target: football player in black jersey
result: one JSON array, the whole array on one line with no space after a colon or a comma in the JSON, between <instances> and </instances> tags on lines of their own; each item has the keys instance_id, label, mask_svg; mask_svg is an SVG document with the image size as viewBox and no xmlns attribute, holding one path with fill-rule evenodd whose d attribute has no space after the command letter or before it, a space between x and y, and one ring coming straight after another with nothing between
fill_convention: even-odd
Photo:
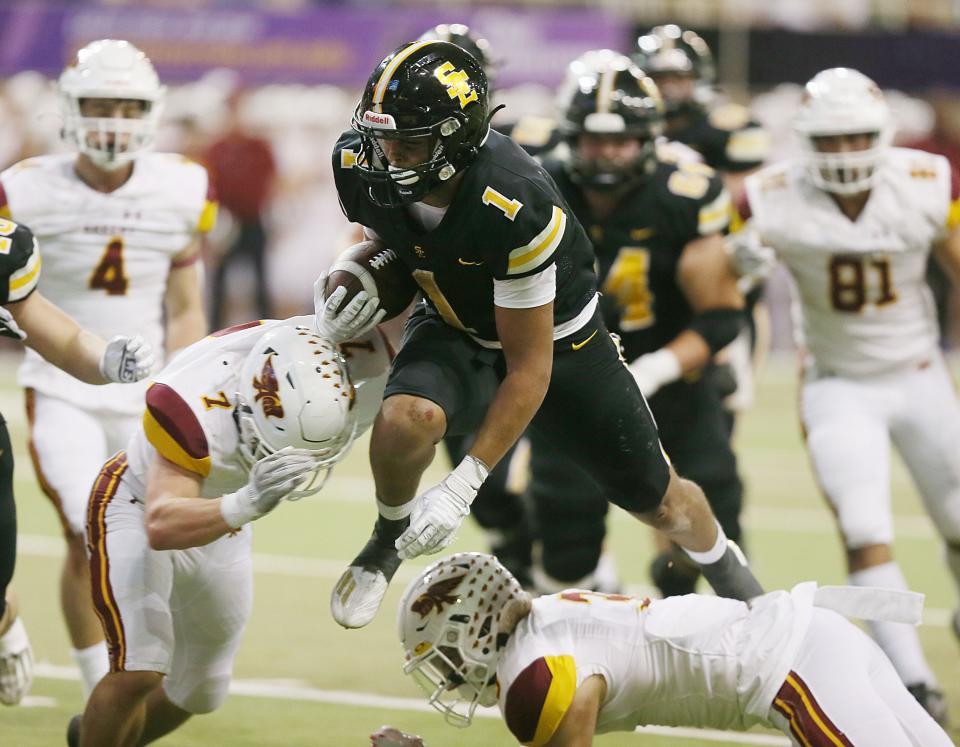
<instances>
[{"instance_id":1,"label":"football player in black jersey","mask_svg":"<svg viewBox=\"0 0 960 747\"><path fill-rule=\"evenodd\" d=\"M722 400L707 374L713 355L736 336L743 323L743 302L722 237L731 213L729 194L713 171L701 163L669 164L658 160L655 142L663 127L663 109L655 84L623 55L583 73L566 94L559 125L569 142L569 157L545 160L544 166L590 237L596 253L604 316L609 328L619 334L625 359L653 412L663 445L678 473L701 485L728 538L739 540L742 487L727 436ZM532 430L531 493L541 531L543 576L537 575L543 592L573 584L588 585L601 551L607 503L602 488L568 459L561 458L537 432ZM693 592L698 573L683 553L664 553L654 565L654 580L664 595Z\"/></svg>"},{"instance_id":2,"label":"football player in black jersey","mask_svg":"<svg viewBox=\"0 0 960 747\"><path fill-rule=\"evenodd\" d=\"M41 263L36 241L30 229L0 217L0 335L21 340L49 361L79 379L92 384L136 381L148 375L155 359L150 346L140 338L115 337L108 343L82 328L69 316L35 291L40 274ZM10 583L14 570L16 554L16 514L13 490L13 453L5 420L0 414L0 704L15 705L24 697L32 681L32 654L26 632L18 614L18 603Z\"/></svg>"},{"instance_id":3,"label":"football player in black jersey","mask_svg":"<svg viewBox=\"0 0 960 747\"><path fill-rule=\"evenodd\" d=\"M471 509L473 517L485 532L491 551L525 587L531 587L530 568L532 564L532 530L529 520L529 514L522 496L522 488L513 487L516 481L510 479L515 457L518 464L523 464L524 449L512 448L493 469L479 490ZM455 44L474 56L488 78L488 89L492 88L492 75L495 65L489 42L466 25L457 23L437 25L426 31L417 40L440 40ZM443 442L452 464L457 464L467 455L474 433L459 435L445 434Z\"/></svg>"},{"instance_id":4,"label":"football player in black jersey","mask_svg":"<svg viewBox=\"0 0 960 747\"><path fill-rule=\"evenodd\" d=\"M548 174L511 140L491 130L486 78L477 61L458 46L438 40L406 43L385 58L370 77L348 130L335 146L332 168L345 216L400 256L426 297L408 321L402 346L394 360L369 447L379 515L371 538L335 586L330 599L333 616L343 627L360 627L371 621L401 560L443 549L454 535L489 472L530 425L598 481L606 497L671 537L691 554L719 594L748 599L762 590L734 544L729 543L697 485L676 475L663 452L648 407L604 325L598 305L592 245ZM321 333L337 340L381 316L363 291L341 309L339 288L320 304L317 317ZM418 494L420 479L444 434L477 432L468 454L440 483Z\"/></svg>"}]
</instances>

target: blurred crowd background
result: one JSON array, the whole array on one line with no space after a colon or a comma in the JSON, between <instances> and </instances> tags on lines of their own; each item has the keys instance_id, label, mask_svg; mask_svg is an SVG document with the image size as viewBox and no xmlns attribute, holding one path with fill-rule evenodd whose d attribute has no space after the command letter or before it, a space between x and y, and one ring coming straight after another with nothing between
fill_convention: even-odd
<instances>
[{"instance_id":1,"label":"blurred crowd background","mask_svg":"<svg viewBox=\"0 0 960 747\"><path fill-rule=\"evenodd\" d=\"M346 128L365 78L387 52L438 23L464 22L489 41L495 65L495 100L508 106L498 118L507 122L528 114L552 115L555 90L568 62L586 50L605 46L629 53L637 36L658 23L673 22L696 30L708 41L717 60L718 86L729 99L746 104L772 135L774 160L792 153L790 121L804 82L820 69L841 65L859 68L887 91L899 125L897 142L936 150L960 167L960 0L512 0L508 2L392 0L116 0L63 2L0 0L0 168L31 155L61 150L59 104L51 82L79 47L96 38L125 38L145 51L169 87L157 149L181 152L207 165L217 185L223 211L205 251L214 326L257 316L283 316L310 311L312 280L350 240L332 182L329 155L339 133ZM768 285L775 348L790 346L785 285L781 275ZM960 324L949 323L946 344L960 340ZM254 255L264 236L266 249L260 266ZM957 302L950 299L948 318L958 317Z\"/></svg>"}]
</instances>

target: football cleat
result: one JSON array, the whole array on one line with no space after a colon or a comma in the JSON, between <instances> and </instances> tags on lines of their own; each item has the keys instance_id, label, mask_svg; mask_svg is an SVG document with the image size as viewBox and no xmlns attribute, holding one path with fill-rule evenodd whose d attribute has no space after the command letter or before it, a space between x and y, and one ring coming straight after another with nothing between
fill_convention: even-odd
<instances>
[{"instance_id":1,"label":"football cleat","mask_svg":"<svg viewBox=\"0 0 960 747\"><path fill-rule=\"evenodd\" d=\"M33 655L27 633L19 616L0 639L0 703L7 705L17 705L28 692L33 679Z\"/></svg>"},{"instance_id":2,"label":"football cleat","mask_svg":"<svg viewBox=\"0 0 960 747\"><path fill-rule=\"evenodd\" d=\"M927 684L923 682L905 686L910 693L937 723L944 727L948 725L947 703L943 693L938 689L931 687Z\"/></svg>"},{"instance_id":3,"label":"football cleat","mask_svg":"<svg viewBox=\"0 0 960 747\"><path fill-rule=\"evenodd\" d=\"M331 593L330 606L333 619L344 628L361 628L370 623L375 616L386 593L387 588L401 561L393 544L392 532L382 531L380 525L387 522L379 520L377 526L364 548L340 578Z\"/></svg>"}]
</instances>

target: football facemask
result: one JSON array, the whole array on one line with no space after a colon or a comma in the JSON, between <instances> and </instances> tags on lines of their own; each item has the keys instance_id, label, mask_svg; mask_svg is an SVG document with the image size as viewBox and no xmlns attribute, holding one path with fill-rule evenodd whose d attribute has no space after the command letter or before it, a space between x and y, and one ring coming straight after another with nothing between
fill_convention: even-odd
<instances>
[{"instance_id":1,"label":"football facemask","mask_svg":"<svg viewBox=\"0 0 960 747\"><path fill-rule=\"evenodd\" d=\"M856 194L869 190L876 180L880 167L888 152L894 133L892 118L882 93L872 80L855 70L844 68L833 68L821 72L807 83L801 104L792 124L801 148L807 176L815 186L834 194ZM861 150L825 151L818 150L818 140L842 135L870 135L869 146Z\"/></svg>"},{"instance_id":2,"label":"football facemask","mask_svg":"<svg viewBox=\"0 0 960 747\"><path fill-rule=\"evenodd\" d=\"M127 164L153 145L165 92L149 59L135 46L125 41L106 39L93 42L80 50L75 61L64 70L58 81L64 123L62 136L100 167L113 170Z\"/></svg>"},{"instance_id":3,"label":"football facemask","mask_svg":"<svg viewBox=\"0 0 960 747\"><path fill-rule=\"evenodd\" d=\"M523 594L520 584L493 556L476 553L458 553L433 564L408 586L401 601L398 619L399 632L407 660L403 672L412 676L427 695L429 703L443 714L448 723L462 727L468 726L477 707L495 705L497 701L496 670L504 640L500 628L501 613L508 601Z\"/></svg>"},{"instance_id":4,"label":"football facemask","mask_svg":"<svg viewBox=\"0 0 960 747\"><path fill-rule=\"evenodd\" d=\"M368 186L369 196L375 204L385 207L396 207L418 201L469 166L489 132L488 89L486 77L479 63L465 50L449 42L424 40L403 45L382 61L371 76L352 120L352 128L361 135L361 151L355 167ZM402 142L424 154L422 162L413 164L391 164L386 141Z\"/></svg>"}]
</instances>

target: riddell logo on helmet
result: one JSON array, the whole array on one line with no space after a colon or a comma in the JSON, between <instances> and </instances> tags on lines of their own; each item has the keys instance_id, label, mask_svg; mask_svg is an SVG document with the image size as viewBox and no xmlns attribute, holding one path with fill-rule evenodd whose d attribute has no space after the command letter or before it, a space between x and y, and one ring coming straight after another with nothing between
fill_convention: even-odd
<instances>
[{"instance_id":1,"label":"riddell logo on helmet","mask_svg":"<svg viewBox=\"0 0 960 747\"><path fill-rule=\"evenodd\" d=\"M410 606L411 611L416 613L422 618L426 618L434 608L437 613L443 612L443 606L456 603L458 597L452 594L464 578L466 574L441 580L433 584L423 593L418 596Z\"/></svg>"},{"instance_id":2,"label":"riddell logo on helmet","mask_svg":"<svg viewBox=\"0 0 960 747\"><path fill-rule=\"evenodd\" d=\"M363 122L374 127L385 129L396 129L396 124L394 118L388 114L374 112L367 110L363 116Z\"/></svg>"},{"instance_id":3,"label":"riddell logo on helmet","mask_svg":"<svg viewBox=\"0 0 960 747\"><path fill-rule=\"evenodd\" d=\"M259 378L254 377L253 384L256 391L255 402L261 403L265 417L283 418L284 413L279 394L279 386L272 363L273 355L270 355L264 364Z\"/></svg>"}]
</instances>

